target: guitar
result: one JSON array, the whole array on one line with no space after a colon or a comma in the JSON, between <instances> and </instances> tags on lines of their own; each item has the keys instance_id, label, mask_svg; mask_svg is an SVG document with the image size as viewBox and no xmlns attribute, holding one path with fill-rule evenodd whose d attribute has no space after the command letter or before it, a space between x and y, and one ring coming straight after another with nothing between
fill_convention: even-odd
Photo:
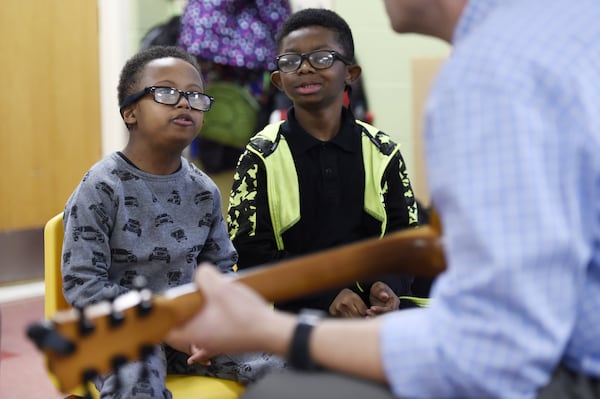
<instances>
[{"instance_id":1,"label":"guitar","mask_svg":"<svg viewBox=\"0 0 600 399\"><path fill-rule=\"evenodd\" d=\"M202 293L191 283L167 290L163 294L153 296L148 290L133 291L118 297L113 302L101 302L80 310L72 309L59 312L50 320L29 325L28 335L45 355L48 367L55 377L60 391L67 392L87 382L96 375L109 372L125 362L141 359L150 347L161 342L170 330L192 318L201 309L203 302ZM381 239L369 239L308 255L236 273L234 279L252 288L268 301L284 301L312 293L346 285L354 281L391 273L402 273L423 276L436 276L444 270L445 264L440 236L437 230L429 226L425 226L389 234Z\"/></svg>"}]
</instances>

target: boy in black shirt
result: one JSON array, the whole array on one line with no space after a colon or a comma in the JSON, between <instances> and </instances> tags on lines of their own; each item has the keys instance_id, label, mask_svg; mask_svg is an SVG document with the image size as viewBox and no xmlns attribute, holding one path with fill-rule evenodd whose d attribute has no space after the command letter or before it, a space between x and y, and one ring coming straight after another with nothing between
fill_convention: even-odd
<instances>
[{"instance_id":1,"label":"boy in black shirt","mask_svg":"<svg viewBox=\"0 0 600 399\"><path fill-rule=\"evenodd\" d=\"M352 33L346 22L333 11L325 9L305 9L291 15L282 27L277 37L277 70L271 74L272 83L287 94L293 104L288 113L288 120L270 125L251 139L236 168L228 213L228 227L239 256L238 266L242 269L349 243L418 224L417 206L403 160L398 147L387 135L372 126L357 120L349 109L343 106L345 92L361 73L361 67L354 62L354 47ZM365 282L288 302L275 304L278 308L295 312L303 308L321 309L333 316L348 317L372 316L400 308L399 296L410 295L411 276L396 276Z\"/></svg>"}]
</instances>

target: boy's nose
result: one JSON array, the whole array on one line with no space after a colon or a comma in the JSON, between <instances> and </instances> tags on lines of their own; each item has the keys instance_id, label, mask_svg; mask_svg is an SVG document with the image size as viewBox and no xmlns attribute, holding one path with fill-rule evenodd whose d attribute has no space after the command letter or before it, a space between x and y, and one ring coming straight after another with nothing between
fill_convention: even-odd
<instances>
[{"instance_id":1,"label":"boy's nose","mask_svg":"<svg viewBox=\"0 0 600 399\"><path fill-rule=\"evenodd\" d=\"M181 93L179 100L175 106L178 108L181 107L186 107L189 109L191 109L192 108L190 103L186 95L182 94ZM183 104L182 106L182 102L183 100Z\"/></svg>"},{"instance_id":2,"label":"boy's nose","mask_svg":"<svg viewBox=\"0 0 600 399\"><path fill-rule=\"evenodd\" d=\"M307 57L301 60L300 68L299 66L298 71L303 70L306 68L310 69L308 70L313 70L314 68L310 63Z\"/></svg>"}]
</instances>

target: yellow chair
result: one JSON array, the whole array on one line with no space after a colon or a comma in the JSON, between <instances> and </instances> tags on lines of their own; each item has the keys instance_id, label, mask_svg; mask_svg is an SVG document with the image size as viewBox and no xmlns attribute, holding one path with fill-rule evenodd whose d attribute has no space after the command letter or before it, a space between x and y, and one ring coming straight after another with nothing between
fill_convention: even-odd
<instances>
[{"instance_id":1,"label":"yellow chair","mask_svg":"<svg viewBox=\"0 0 600 399\"><path fill-rule=\"evenodd\" d=\"M62 246L64 234L63 227L63 214L61 213L52 218L46 223L44 231L45 295L45 319L51 319L56 312L70 308L63 295L62 290L61 262ZM209 377L182 375L168 375L166 383L168 388L172 393L174 399L237 399L244 389L242 385L233 381ZM83 388L71 393L70 398L86 395ZM98 399L98 392L92 389L92 395L94 399ZM55 381L50 372L50 377L57 386Z\"/></svg>"}]
</instances>

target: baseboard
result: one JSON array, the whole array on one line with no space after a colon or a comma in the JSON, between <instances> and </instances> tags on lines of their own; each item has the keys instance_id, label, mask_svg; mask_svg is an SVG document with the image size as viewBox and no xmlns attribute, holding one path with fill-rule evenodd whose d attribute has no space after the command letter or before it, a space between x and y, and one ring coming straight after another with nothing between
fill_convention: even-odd
<instances>
[{"instance_id":1,"label":"baseboard","mask_svg":"<svg viewBox=\"0 0 600 399\"><path fill-rule=\"evenodd\" d=\"M44 275L43 232L43 228L12 231L0 231L0 284L43 279Z\"/></svg>"}]
</instances>

